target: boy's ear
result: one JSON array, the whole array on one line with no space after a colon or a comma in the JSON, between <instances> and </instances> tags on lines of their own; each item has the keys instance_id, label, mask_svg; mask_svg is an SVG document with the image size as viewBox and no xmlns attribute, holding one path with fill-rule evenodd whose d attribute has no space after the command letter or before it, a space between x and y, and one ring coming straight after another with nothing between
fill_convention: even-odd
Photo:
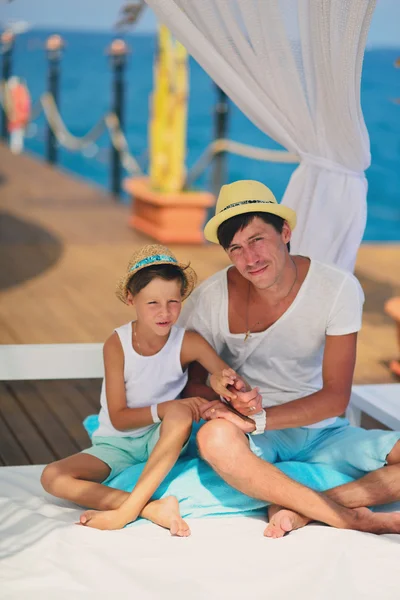
<instances>
[{"instance_id":1,"label":"boy's ear","mask_svg":"<svg viewBox=\"0 0 400 600\"><path fill-rule=\"evenodd\" d=\"M127 296L127 304L133 306L135 305L135 302L134 297L130 291L128 291Z\"/></svg>"}]
</instances>

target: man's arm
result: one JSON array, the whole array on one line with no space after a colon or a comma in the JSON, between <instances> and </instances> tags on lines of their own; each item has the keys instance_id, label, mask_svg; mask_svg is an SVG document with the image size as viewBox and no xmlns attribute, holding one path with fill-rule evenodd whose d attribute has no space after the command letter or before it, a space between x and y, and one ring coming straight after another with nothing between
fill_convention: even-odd
<instances>
[{"instance_id":1,"label":"man's arm","mask_svg":"<svg viewBox=\"0 0 400 600\"><path fill-rule=\"evenodd\" d=\"M267 420L266 429L273 430L300 427L308 425L333 417L341 416L345 411L349 402L356 357L357 332L348 335L336 336L326 336L326 340L323 361L323 386L321 390L303 398L272 407L266 409Z\"/></svg>"},{"instance_id":2,"label":"man's arm","mask_svg":"<svg viewBox=\"0 0 400 600\"><path fill-rule=\"evenodd\" d=\"M356 355L356 345L357 333L340 336L327 336L323 362L323 386L321 390L303 398L265 409L266 413L266 430L273 430L293 428L305 426L333 417L339 416L343 414L349 402ZM206 405L202 410L202 418L209 419L224 418L233 422L244 431L250 432L253 430L247 428L247 424L242 422L225 407L211 405L209 409ZM230 403L240 412L244 412L244 408L248 405L247 398L243 402L242 397L247 395L237 392L238 399Z\"/></svg>"}]
</instances>

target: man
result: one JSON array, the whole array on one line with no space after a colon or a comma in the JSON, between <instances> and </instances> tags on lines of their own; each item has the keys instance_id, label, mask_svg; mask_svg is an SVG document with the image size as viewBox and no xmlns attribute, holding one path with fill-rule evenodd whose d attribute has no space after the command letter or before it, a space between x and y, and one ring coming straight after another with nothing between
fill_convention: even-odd
<instances>
[{"instance_id":1,"label":"man","mask_svg":"<svg viewBox=\"0 0 400 600\"><path fill-rule=\"evenodd\" d=\"M209 241L222 244L234 266L217 273L197 288L183 309L182 323L203 335L222 357L252 388L237 389L233 407L253 419L249 422L236 415L214 396L206 384L205 374L197 364L192 369L186 392L188 396L202 396L214 401L207 405L203 416L209 421L198 432L198 444L202 456L226 482L246 494L272 503L265 535L277 537L312 520L319 520L335 527L382 533L387 532L400 533L400 513L375 514L363 507L400 500L400 432L367 431L349 426L346 420L338 418L345 410L349 401L356 355L357 333L361 326L363 295L360 285L352 274L308 258L289 254L291 233L297 221L294 211L277 203L271 191L261 183L254 181L240 181L222 187L214 216L205 226L205 236ZM358 480L320 494L293 481L275 467L273 462L294 460L330 466Z\"/></svg>"}]
</instances>

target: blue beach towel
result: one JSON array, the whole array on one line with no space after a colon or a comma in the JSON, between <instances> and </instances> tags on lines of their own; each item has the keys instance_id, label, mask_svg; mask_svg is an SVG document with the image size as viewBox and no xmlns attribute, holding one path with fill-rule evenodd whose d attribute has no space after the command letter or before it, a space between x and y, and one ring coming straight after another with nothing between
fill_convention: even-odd
<instances>
[{"instance_id":1,"label":"blue beach towel","mask_svg":"<svg viewBox=\"0 0 400 600\"><path fill-rule=\"evenodd\" d=\"M187 452L178 461L152 498L157 499L171 495L176 496L180 504L181 513L183 518L194 517L226 516L265 513L266 502L251 498L236 490L227 484L213 471L209 465L199 458L195 438L199 425L193 428ZM350 477L323 465L302 463L291 461L276 464L277 468L293 479L317 491L322 491L352 481ZM144 463L130 467L108 482L108 486L128 491L132 491L144 467ZM85 419L84 424L90 438L98 426L98 415L91 415Z\"/></svg>"}]
</instances>

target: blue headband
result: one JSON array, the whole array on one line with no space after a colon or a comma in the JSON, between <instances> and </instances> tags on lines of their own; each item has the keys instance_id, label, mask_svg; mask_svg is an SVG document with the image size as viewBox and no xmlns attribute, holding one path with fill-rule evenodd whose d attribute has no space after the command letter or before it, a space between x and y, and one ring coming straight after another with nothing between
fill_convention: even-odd
<instances>
[{"instance_id":1,"label":"blue headband","mask_svg":"<svg viewBox=\"0 0 400 600\"><path fill-rule=\"evenodd\" d=\"M162 262L166 262L170 263L177 264L177 260L174 258L170 256L166 255L162 255L158 254L160 255L155 255L148 257L147 257L136 263L130 268L130 271L132 271L151 264Z\"/></svg>"}]
</instances>

